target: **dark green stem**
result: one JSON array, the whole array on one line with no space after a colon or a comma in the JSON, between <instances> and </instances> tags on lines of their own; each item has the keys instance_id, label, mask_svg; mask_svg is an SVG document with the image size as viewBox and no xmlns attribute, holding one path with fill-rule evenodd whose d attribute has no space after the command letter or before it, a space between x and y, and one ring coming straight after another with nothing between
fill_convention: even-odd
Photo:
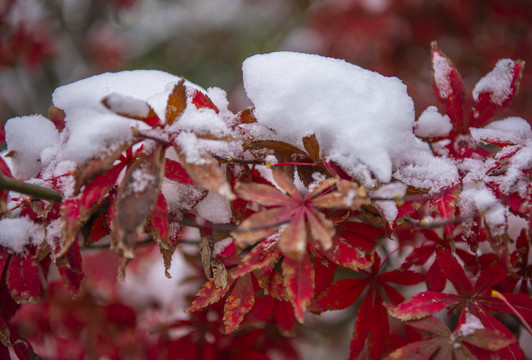
<instances>
[{"instance_id":1,"label":"dark green stem","mask_svg":"<svg viewBox=\"0 0 532 360\"><path fill-rule=\"evenodd\" d=\"M30 196L31 197L43 200L47 200L52 202L61 203L62 201L62 197L61 193L55 190L44 187L37 185L28 183L0 174L0 190L4 190L13 191Z\"/></svg>"}]
</instances>

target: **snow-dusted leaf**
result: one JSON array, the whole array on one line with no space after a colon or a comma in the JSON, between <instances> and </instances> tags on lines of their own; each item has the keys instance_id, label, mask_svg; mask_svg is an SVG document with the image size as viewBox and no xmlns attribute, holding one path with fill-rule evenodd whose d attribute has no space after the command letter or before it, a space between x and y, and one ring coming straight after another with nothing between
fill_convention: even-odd
<instances>
[{"instance_id":1,"label":"snow-dusted leaf","mask_svg":"<svg viewBox=\"0 0 532 360\"><path fill-rule=\"evenodd\" d=\"M497 112L507 107L513 99L518 90L524 68L525 62L521 60L501 59L497 63L492 71L482 78L476 85L473 91L473 96L476 102L472 112L469 124L470 127L480 127L485 125L493 116Z\"/></svg>"},{"instance_id":2,"label":"snow-dusted leaf","mask_svg":"<svg viewBox=\"0 0 532 360\"><path fill-rule=\"evenodd\" d=\"M461 77L449 58L448 59L438 47L436 42L433 42L431 55L433 72L433 86L436 97L445 107L445 112L450 118L454 131L461 131L463 126L463 111L462 107L464 100L464 93L462 87L462 82Z\"/></svg>"},{"instance_id":3,"label":"snow-dusted leaf","mask_svg":"<svg viewBox=\"0 0 532 360\"><path fill-rule=\"evenodd\" d=\"M296 318L301 324L304 320L304 314L314 295L314 269L308 253L305 252L300 260L294 259L289 257L285 257L282 264L282 270L286 291L291 302L294 308Z\"/></svg>"},{"instance_id":4,"label":"snow-dusted leaf","mask_svg":"<svg viewBox=\"0 0 532 360\"><path fill-rule=\"evenodd\" d=\"M159 126L160 124L160 120L153 109L146 101L123 95L114 93L107 96L102 100L102 104L107 108L117 114L131 119L143 121L148 125L152 127Z\"/></svg>"},{"instance_id":5,"label":"snow-dusted leaf","mask_svg":"<svg viewBox=\"0 0 532 360\"><path fill-rule=\"evenodd\" d=\"M321 154L319 144L318 142L315 134L314 134L303 137L302 141L305 149L310 156L310 157L316 164L321 158Z\"/></svg>"}]
</instances>

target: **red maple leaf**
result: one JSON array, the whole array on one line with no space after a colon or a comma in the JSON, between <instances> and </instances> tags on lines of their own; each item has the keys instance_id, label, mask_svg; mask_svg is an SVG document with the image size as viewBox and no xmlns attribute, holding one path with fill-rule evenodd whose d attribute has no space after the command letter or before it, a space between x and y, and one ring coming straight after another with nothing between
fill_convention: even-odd
<instances>
[{"instance_id":1,"label":"red maple leaf","mask_svg":"<svg viewBox=\"0 0 532 360\"><path fill-rule=\"evenodd\" d=\"M492 297L491 292L494 286L508 276L503 266L498 262L485 268L473 285L456 259L449 250L439 248L437 252L437 261L441 270L457 291L457 295L432 291L422 292L396 306L387 305L391 315L404 321L421 319L447 308L460 306L462 311L467 311L478 317L487 329L499 331L508 336L513 336L510 331L490 314L491 311L502 311L514 314L512 310L500 300ZM532 299L528 296L521 294L503 293L509 302L517 309L526 321L532 321ZM502 358L510 358L523 359L524 355L518 344L516 343L496 352Z\"/></svg>"},{"instance_id":2,"label":"red maple leaf","mask_svg":"<svg viewBox=\"0 0 532 360\"><path fill-rule=\"evenodd\" d=\"M389 322L382 296L386 296L393 304L400 304L404 298L390 283L406 286L421 283L424 279L424 275L408 270L394 270L379 274L383 264L376 253L374 262L369 270L361 270L356 274L362 276L358 278L343 279L334 283L325 291L321 293L311 306L312 311L319 312L344 309L354 303L361 295L367 289L361 305L358 311L350 347L350 359L356 359L366 346L369 348L369 355L372 359L381 357L386 348L386 340L389 335Z\"/></svg>"}]
</instances>

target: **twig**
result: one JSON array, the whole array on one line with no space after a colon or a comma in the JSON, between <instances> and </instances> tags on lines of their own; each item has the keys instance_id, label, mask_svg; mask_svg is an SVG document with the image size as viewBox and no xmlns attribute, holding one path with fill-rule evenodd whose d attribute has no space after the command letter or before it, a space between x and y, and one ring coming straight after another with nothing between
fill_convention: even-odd
<instances>
[{"instance_id":1,"label":"twig","mask_svg":"<svg viewBox=\"0 0 532 360\"><path fill-rule=\"evenodd\" d=\"M13 191L33 197L38 199L52 201L50 202L62 203L62 196L60 192L55 190L44 187L38 185L32 184L8 177L0 173L0 190L8 190Z\"/></svg>"}]
</instances>

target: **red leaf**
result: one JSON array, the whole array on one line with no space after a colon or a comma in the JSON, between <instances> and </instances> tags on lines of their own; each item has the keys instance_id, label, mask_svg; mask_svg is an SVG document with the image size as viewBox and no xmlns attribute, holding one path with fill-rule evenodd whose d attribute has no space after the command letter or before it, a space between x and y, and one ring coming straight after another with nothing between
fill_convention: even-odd
<instances>
[{"instance_id":1,"label":"red leaf","mask_svg":"<svg viewBox=\"0 0 532 360\"><path fill-rule=\"evenodd\" d=\"M224 314L223 319L225 327L225 332L228 333L237 329L244 317L252 308L255 302L254 291L251 276L247 275L238 279L230 294L227 298L224 307Z\"/></svg>"},{"instance_id":2,"label":"red leaf","mask_svg":"<svg viewBox=\"0 0 532 360\"><path fill-rule=\"evenodd\" d=\"M187 312L191 312L199 310L206 307L211 304L215 303L225 296L230 287L233 282L232 278L228 277L228 283L225 288L216 287L213 278L206 282L198 292L190 307L186 309Z\"/></svg>"},{"instance_id":3,"label":"red leaf","mask_svg":"<svg viewBox=\"0 0 532 360\"><path fill-rule=\"evenodd\" d=\"M279 260L282 254L277 245L277 239L273 238L266 238L253 248L242 260L242 263L238 267L233 274L234 277L239 277L256 269L263 268L267 268L271 269L275 263Z\"/></svg>"},{"instance_id":4,"label":"red leaf","mask_svg":"<svg viewBox=\"0 0 532 360\"><path fill-rule=\"evenodd\" d=\"M294 308L296 318L301 324L304 320L304 314L314 295L314 270L309 256L307 252L305 252L300 260L294 259L289 257L285 257L282 264L282 272L283 274L285 287L290 301Z\"/></svg>"},{"instance_id":5,"label":"red leaf","mask_svg":"<svg viewBox=\"0 0 532 360\"><path fill-rule=\"evenodd\" d=\"M80 288L84 275L82 268L82 260L80 250L80 246L76 240L69 248L65 255L66 261L65 266L59 266L58 268L59 272L62 276L66 286L72 295L75 296L79 295Z\"/></svg>"},{"instance_id":6,"label":"red leaf","mask_svg":"<svg viewBox=\"0 0 532 360\"><path fill-rule=\"evenodd\" d=\"M453 125L453 132L460 132L463 127L463 112L462 107L464 100L464 93L462 87L462 81L460 75L450 60L441 51L438 47L436 42L433 42L431 55L433 72L433 87L436 98L445 106L445 112L450 118Z\"/></svg>"},{"instance_id":7,"label":"red leaf","mask_svg":"<svg viewBox=\"0 0 532 360\"><path fill-rule=\"evenodd\" d=\"M31 256L24 257L12 256L7 267L7 271L6 280L8 288L12 298L19 304L26 303L31 303L39 301L42 295L42 290L40 280L40 273L37 261Z\"/></svg>"},{"instance_id":8,"label":"red leaf","mask_svg":"<svg viewBox=\"0 0 532 360\"><path fill-rule=\"evenodd\" d=\"M518 89L524 68L525 63L521 60L514 61L509 59L502 59L496 64L495 68L478 82L473 92L476 103L471 114L469 127L480 127L485 125L494 117L495 113L507 107L513 99Z\"/></svg>"},{"instance_id":9,"label":"red leaf","mask_svg":"<svg viewBox=\"0 0 532 360\"><path fill-rule=\"evenodd\" d=\"M163 194L159 193L157 200L152 210L151 215L151 225L154 231L154 235L158 242L162 241L163 243L168 241L168 231L169 219L166 200Z\"/></svg>"},{"instance_id":10,"label":"red leaf","mask_svg":"<svg viewBox=\"0 0 532 360\"><path fill-rule=\"evenodd\" d=\"M332 246L327 250L323 250L320 246L319 250L327 259L341 266L354 271L367 268L371 266L373 262L373 258L372 254L364 253L352 246L345 240L336 236L332 238Z\"/></svg>"},{"instance_id":11,"label":"red leaf","mask_svg":"<svg viewBox=\"0 0 532 360\"><path fill-rule=\"evenodd\" d=\"M472 293L473 288L471 282L465 273L462 267L451 253L450 251L441 247L438 247L436 252L438 265L445 276L454 286L457 292L464 295Z\"/></svg>"},{"instance_id":12,"label":"red leaf","mask_svg":"<svg viewBox=\"0 0 532 360\"><path fill-rule=\"evenodd\" d=\"M311 311L319 313L329 310L341 310L353 304L359 297L369 282L365 279L343 279L334 283L314 301L311 307Z\"/></svg>"},{"instance_id":13,"label":"red leaf","mask_svg":"<svg viewBox=\"0 0 532 360\"><path fill-rule=\"evenodd\" d=\"M201 91L195 89L193 94L192 97L192 103L199 109L204 108L208 108L214 110L218 115L219 111L219 110L209 97L201 92Z\"/></svg>"},{"instance_id":14,"label":"red leaf","mask_svg":"<svg viewBox=\"0 0 532 360\"><path fill-rule=\"evenodd\" d=\"M455 295L431 291L427 291L418 294L405 301L397 306L387 305L390 315L403 321L414 320L420 319L438 312L446 308L459 302L460 300L459 296Z\"/></svg>"},{"instance_id":15,"label":"red leaf","mask_svg":"<svg viewBox=\"0 0 532 360\"><path fill-rule=\"evenodd\" d=\"M165 177L171 180L178 181L179 183L192 185L195 184L188 174L179 162L166 158L165 161Z\"/></svg>"}]
</instances>

